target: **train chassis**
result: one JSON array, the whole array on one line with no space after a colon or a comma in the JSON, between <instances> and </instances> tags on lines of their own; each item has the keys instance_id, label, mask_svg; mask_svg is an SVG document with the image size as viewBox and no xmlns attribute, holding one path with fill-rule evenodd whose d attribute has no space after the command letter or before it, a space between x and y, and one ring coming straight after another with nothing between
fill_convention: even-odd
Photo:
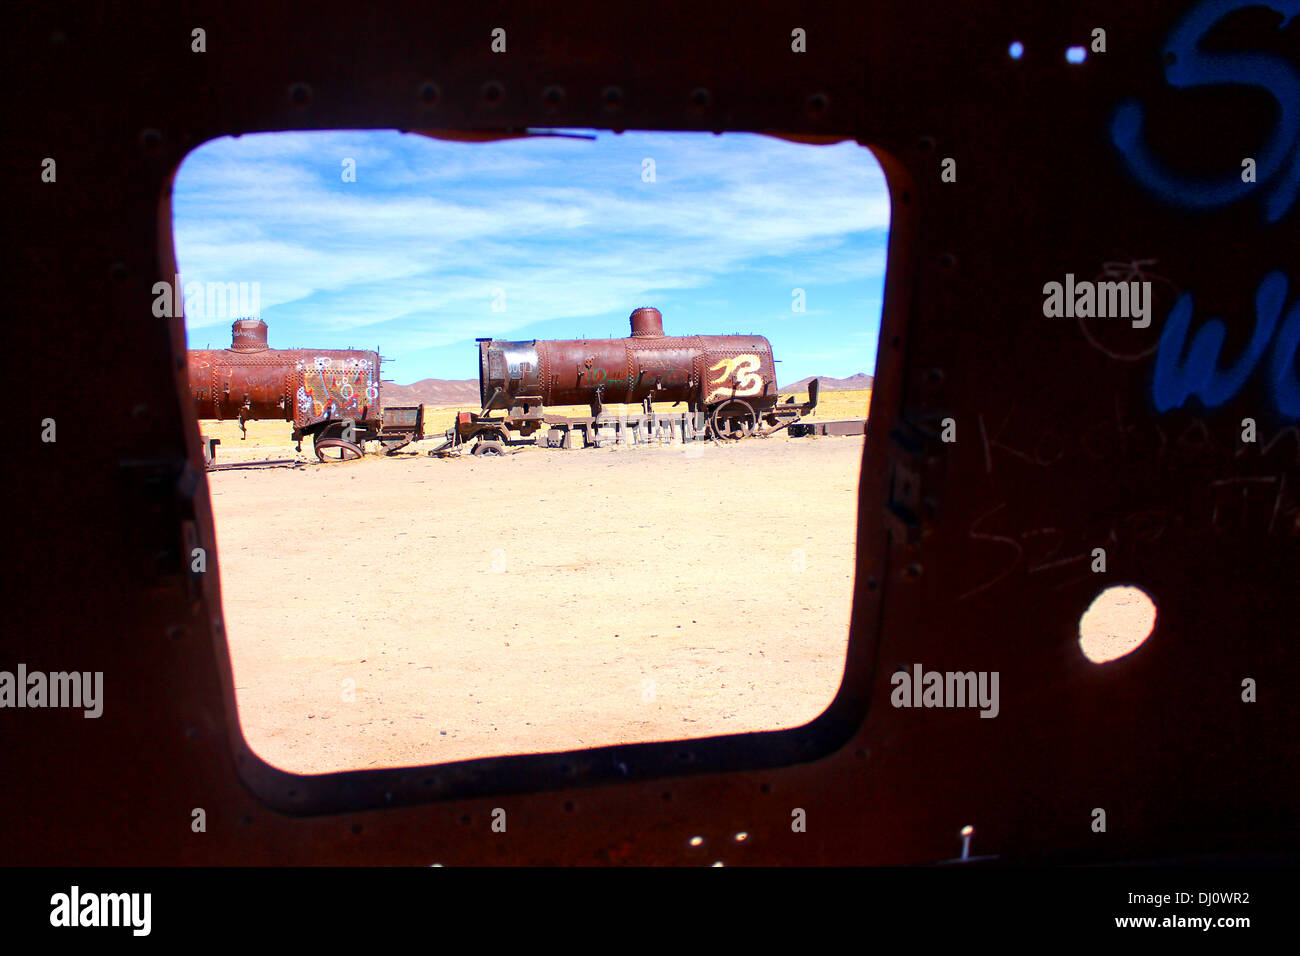
<instances>
[{"instance_id":1,"label":"train chassis","mask_svg":"<svg viewBox=\"0 0 1300 956\"><path fill-rule=\"evenodd\" d=\"M445 432L443 443L427 454L440 457L459 454L467 449L472 456L501 455L512 445L539 444L559 448L599 446L615 443L645 443L651 441L732 441L747 437L767 437L794 425L817 406L818 382L811 382L808 401L796 404L793 397L761 413L747 400L732 397L703 408L693 403L687 412L656 412L647 398L638 414L610 416L598 399L593 403L592 416L575 417L546 414L542 406L521 398L497 416L490 411L458 413L455 424ZM543 426L550 428L543 443L533 437Z\"/></svg>"}]
</instances>

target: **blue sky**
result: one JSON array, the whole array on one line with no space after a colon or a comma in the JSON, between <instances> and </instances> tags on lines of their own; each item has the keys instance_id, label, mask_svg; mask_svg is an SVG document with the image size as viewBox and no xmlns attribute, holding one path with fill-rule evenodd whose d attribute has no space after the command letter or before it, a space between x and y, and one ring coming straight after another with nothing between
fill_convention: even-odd
<instances>
[{"instance_id":1,"label":"blue sky","mask_svg":"<svg viewBox=\"0 0 1300 956\"><path fill-rule=\"evenodd\" d=\"M517 339L627 336L630 311L651 304L663 311L665 334L757 333L772 340L781 385L813 374L836 377L874 371L889 217L884 176L871 153L852 143L810 147L752 134L598 133L590 140L548 138L469 144L389 131L254 134L208 142L187 156L174 181L173 208L176 255L184 283L257 282L272 347L380 348L385 378L406 384L425 378L476 379L475 337ZM195 310L185 316L190 348L228 347L231 316L205 316ZM806 312L791 310L794 288L805 290ZM344 159L355 160L355 182L343 181ZM654 160L655 181L642 179L646 158Z\"/></svg>"}]
</instances>

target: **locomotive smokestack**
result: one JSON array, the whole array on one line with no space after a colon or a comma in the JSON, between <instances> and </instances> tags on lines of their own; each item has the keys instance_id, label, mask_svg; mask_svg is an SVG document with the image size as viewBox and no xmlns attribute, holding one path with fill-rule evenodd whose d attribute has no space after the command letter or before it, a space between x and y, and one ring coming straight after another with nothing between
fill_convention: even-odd
<instances>
[{"instance_id":1,"label":"locomotive smokestack","mask_svg":"<svg viewBox=\"0 0 1300 956\"><path fill-rule=\"evenodd\" d=\"M633 311L630 317L631 337L645 338L650 337L663 337L662 316L658 309L651 307L640 307Z\"/></svg>"},{"instance_id":2,"label":"locomotive smokestack","mask_svg":"<svg viewBox=\"0 0 1300 956\"><path fill-rule=\"evenodd\" d=\"M243 352L256 352L268 349L267 330L267 324L259 319L245 318L236 320L232 325L232 351Z\"/></svg>"}]
</instances>

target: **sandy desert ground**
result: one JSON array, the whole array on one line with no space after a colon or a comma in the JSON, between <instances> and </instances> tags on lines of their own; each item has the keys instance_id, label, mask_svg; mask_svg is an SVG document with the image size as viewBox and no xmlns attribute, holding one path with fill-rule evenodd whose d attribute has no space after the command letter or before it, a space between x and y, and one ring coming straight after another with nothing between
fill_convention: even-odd
<instances>
[{"instance_id":1,"label":"sandy desert ground","mask_svg":"<svg viewBox=\"0 0 1300 956\"><path fill-rule=\"evenodd\" d=\"M303 773L411 764L795 726L816 717L834 697L843 669L852 588L857 486L863 438L790 438L780 435L764 440L561 450L523 448L500 458L433 459L423 455L211 473L224 608L243 730L254 751L282 769ZM284 441L286 423L253 423L246 447L226 438L217 459L298 457Z\"/></svg>"}]
</instances>

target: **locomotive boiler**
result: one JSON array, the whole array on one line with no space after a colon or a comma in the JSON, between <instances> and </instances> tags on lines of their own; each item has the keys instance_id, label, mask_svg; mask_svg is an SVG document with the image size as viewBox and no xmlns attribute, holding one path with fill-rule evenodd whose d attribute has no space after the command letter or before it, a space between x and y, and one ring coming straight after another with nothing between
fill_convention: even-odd
<instances>
[{"instance_id":1,"label":"locomotive boiler","mask_svg":"<svg viewBox=\"0 0 1300 956\"><path fill-rule=\"evenodd\" d=\"M762 421L771 425L807 412L816 402L816 382L810 389L809 403L779 405L775 363L770 341L759 335L715 335L665 336L660 310L644 306L630 313L630 336L620 339L509 342L489 339L478 339L480 395L484 414L504 409L506 425L537 419L537 411L548 406L588 405L596 419L608 404L641 404L648 413L652 403L686 403L690 412L704 415L714 435L730 437L759 430Z\"/></svg>"},{"instance_id":2,"label":"locomotive boiler","mask_svg":"<svg viewBox=\"0 0 1300 956\"><path fill-rule=\"evenodd\" d=\"M247 318L234 321L230 349L188 351L189 380L196 416L199 420L238 420L242 431L249 420L281 420L293 423L292 438L301 450L302 437L312 436L318 457L325 459L331 450L337 458L360 458L365 440L384 437L391 432L389 419L402 419L407 431L420 432L423 411L404 407L387 410L381 408L380 356L376 351L344 350L270 349L267 338L267 325L260 320Z\"/></svg>"}]
</instances>

